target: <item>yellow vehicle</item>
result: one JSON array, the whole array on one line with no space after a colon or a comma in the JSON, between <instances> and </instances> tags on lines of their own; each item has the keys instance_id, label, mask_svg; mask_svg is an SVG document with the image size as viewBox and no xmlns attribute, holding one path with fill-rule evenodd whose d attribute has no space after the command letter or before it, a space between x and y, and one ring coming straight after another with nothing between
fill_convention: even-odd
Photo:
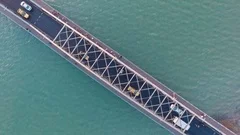
<instances>
[{"instance_id":1,"label":"yellow vehicle","mask_svg":"<svg viewBox=\"0 0 240 135\"><path fill-rule=\"evenodd\" d=\"M88 61L89 60L89 56L87 55L83 58Z\"/></svg>"},{"instance_id":2,"label":"yellow vehicle","mask_svg":"<svg viewBox=\"0 0 240 135\"><path fill-rule=\"evenodd\" d=\"M23 17L26 19L28 19L30 17L29 14L28 14L23 10L19 8L17 11L17 13L18 13Z\"/></svg>"},{"instance_id":3,"label":"yellow vehicle","mask_svg":"<svg viewBox=\"0 0 240 135\"><path fill-rule=\"evenodd\" d=\"M85 53L81 51L76 55L83 55L84 59L88 61L89 60L89 56L87 55L85 55Z\"/></svg>"},{"instance_id":4,"label":"yellow vehicle","mask_svg":"<svg viewBox=\"0 0 240 135\"><path fill-rule=\"evenodd\" d=\"M134 87L129 86L127 90L129 91L136 96L139 96L140 94L141 93L133 88Z\"/></svg>"}]
</instances>

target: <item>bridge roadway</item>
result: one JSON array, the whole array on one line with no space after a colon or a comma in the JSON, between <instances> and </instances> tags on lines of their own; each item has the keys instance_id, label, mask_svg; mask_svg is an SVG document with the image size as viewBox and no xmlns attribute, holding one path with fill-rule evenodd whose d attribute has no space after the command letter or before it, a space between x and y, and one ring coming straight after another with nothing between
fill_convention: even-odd
<instances>
[{"instance_id":1,"label":"bridge roadway","mask_svg":"<svg viewBox=\"0 0 240 135\"><path fill-rule=\"evenodd\" d=\"M33 8L32 12L27 12L31 15L29 19L24 19L17 14L17 9L20 8L20 4L21 0L0 0L0 11L9 18L48 46L71 63L107 88L115 94L153 120L164 127L172 133L177 134L204 135L234 135L234 133L213 119L165 86L116 52L80 27L41 0L26 0ZM190 126L189 130L186 129L186 125L183 129L173 122L174 117L178 117ZM170 108L172 104L184 111L180 114ZM135 89L135 93L130 92L131 88ZM139 91L139 95L135 94Z\"/></svg>"}]
</instances>

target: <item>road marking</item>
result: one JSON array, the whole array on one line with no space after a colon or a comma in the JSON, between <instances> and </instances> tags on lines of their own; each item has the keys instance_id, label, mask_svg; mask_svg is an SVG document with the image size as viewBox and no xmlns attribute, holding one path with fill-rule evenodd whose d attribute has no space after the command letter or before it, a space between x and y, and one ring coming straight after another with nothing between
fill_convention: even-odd
<instances>
[{"instance_id":1,"label":"road marking","mask_svg":"<svg viewBox=\"0 0 240 135\"><path fill-rule=\"evenodd\" d=\"M42 16L43 15L43 11L38 17L36 21L33 23L36 24Z\"/></svg>"}]
</instances>

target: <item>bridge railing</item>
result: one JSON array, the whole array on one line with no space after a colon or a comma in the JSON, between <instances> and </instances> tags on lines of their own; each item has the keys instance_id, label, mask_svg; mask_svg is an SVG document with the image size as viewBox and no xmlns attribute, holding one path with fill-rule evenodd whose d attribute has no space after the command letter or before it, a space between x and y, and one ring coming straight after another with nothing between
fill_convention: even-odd
<instances>
[{"instance_id":1,"label":"bridge railing","mask_svg":"<svg viewBox=\"0 0 240 135\"><path fill-rule=\"evenodd\" d=\"M125 65L119 62L119 58L109 55L109 52L100 48L93 43L90 39L85 38L74 30L66 25L63 26L56 36L52 41L66 52L77 60L87 68L91 70L97 74L99 78L101 78L108 82L111 85L115 87L115 89L127 96L136 102L141 106L149 111L161 120L167 122L184 133L187 126L185 128L181 128L174 123L173 124L173 119L177 116L189 125L190 125L192 121L196 115L190 112L187 108L183 107L180 103L171 96L169 96L163 92L158 88L154 86L150 83L144 78L139 75ZM170 107L172 105L184 111L181 115L176 114Z\"/></svg>"}]
</instances>

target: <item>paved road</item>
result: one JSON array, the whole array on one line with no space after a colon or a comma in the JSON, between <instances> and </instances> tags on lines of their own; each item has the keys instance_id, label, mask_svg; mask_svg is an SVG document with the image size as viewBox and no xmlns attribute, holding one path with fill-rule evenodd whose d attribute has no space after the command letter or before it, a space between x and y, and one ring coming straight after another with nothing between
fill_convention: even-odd
<instances>
[{"instance_id":1,"label":"paved road","mask_svg":"<svg viewBox=\"0 0 240 135\"><path fill-rule=\"evenodd\" d=\"M26 0L27 3L33 7L33 10L30 12L29 12L25 10L30 16L31 17L27 20L25 20L31 23L31 24L36 26L37 27L41 30L42 30L48 35L52 38L54 38L59 31L62 27L62 24L61 24L54 20L43 12L33 4L32 4ZM17 10L21 7L20 4L20 2L23 0L0 0L0 2L7 6L7 7L13 11L17 14Z\"/></svg>"}]
</instances>

